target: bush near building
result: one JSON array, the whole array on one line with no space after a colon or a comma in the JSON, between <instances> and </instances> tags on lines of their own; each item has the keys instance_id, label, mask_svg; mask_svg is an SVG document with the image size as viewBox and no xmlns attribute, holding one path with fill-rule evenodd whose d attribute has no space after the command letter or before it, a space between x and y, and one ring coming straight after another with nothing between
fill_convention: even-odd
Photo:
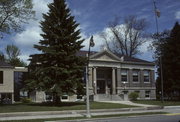
<instances>
[{"instance_id":1,"label":"bush near building","mask_svg":"<svg viewBox=\"0 0 180 122\"><path fill-rule=\"evenodd\" d=\"M139 96L140 95L136 92L131 92L129 95L129 99L133 101L136 101Z\"/></svg>"}]
</instances>

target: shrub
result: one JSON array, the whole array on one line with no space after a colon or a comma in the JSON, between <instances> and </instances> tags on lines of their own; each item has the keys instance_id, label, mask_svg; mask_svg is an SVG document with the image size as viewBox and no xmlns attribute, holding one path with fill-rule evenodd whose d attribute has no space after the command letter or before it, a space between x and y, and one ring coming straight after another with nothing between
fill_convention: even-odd
<instances>
[{"instance_id":1,"label":"shrub","mask_svg":"<svg viewBox=\"0 0 180 122\"><path fill-rule=\"evenodd\" d=\"M23 103L31 103L32 102L30 98L22 98L21 101Z\"/></svg>"},{"instance_id":2,"label":"shrub","mask_svg":"<svg viewBox=\"0 0 180 122\"><path fill-rule=\"evenodd\" d=\"M129 97L130 100L136 101L139 96L140 95L136 92L131 92L128 97Z\"/></svg>"}]
</instances>

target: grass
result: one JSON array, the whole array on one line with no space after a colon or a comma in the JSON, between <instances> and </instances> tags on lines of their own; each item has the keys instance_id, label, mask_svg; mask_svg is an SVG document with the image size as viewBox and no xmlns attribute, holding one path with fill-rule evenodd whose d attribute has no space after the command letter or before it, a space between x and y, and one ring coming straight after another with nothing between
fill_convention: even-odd
<instances>
[{"instance_id":1,"label":"grass","mask_svg":"<svg viewBox=\"0 0 180 122\"><path fill-rule=\"evenodd\" d=\"M86 109L86 105L85 102L62 102L61 104L57 105L45 103L38 103L24 104L20 104L4 105L0 105L0 113L18 112L29 112L46 111L55 111L72 110L84 110ZM96 102L91 102L90 105L91 109L111 109L126 108L135 107L137 106L133 106L121 104L110 103Z\"/></svg>"},{"instance_id":2,"label":"grass","mask_svg":"<svg viewBox=\"0 0 180 122\"><path fill-rule=\"evenodd\" d=\"M180 105L180 101L165 101L162 103L161 101L151 100L139 100L137 101L132 101L135 103L146 104L153 105L166 106L176 106Z\"/></svg>"},{"instance_id":3,"label":"grass","mask_svg":"<svg viewBox=\"0 0 180 122\"><path fill-rule=\"evenodd\" d=\"M92 118L103 118L118 117L133 116L145 115L149 115L162 114L166 114L166 112L147 112L143 113L138 113L124 114L109 115L92 116ZM58 118L44 119L40 119L26 120L19 120L5 121L3 122L41 122L48 121L63 120L73 120L88 119L85 117L72 117L68 118Z\"/></svg>"}]
</instances>

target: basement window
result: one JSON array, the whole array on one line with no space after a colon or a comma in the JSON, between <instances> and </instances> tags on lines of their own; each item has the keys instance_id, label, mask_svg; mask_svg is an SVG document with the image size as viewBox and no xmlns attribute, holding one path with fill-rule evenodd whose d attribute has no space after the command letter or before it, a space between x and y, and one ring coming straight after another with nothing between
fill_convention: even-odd
<instances>
[{"instance_id":1,"label":"basement window","mask_svg":"<svg viewBox=\"0 0 180 122\"><path fill-rule=\"evenodd\" d=\"M145 98L150 98L150 91L145 91Z\"/></svg>"}]
</instances>

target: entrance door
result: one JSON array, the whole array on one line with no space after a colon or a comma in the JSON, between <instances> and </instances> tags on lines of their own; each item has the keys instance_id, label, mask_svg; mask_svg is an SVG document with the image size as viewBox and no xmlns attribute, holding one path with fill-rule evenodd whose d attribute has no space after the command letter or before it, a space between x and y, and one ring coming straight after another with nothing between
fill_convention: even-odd
<instances>
[{"instance_id":1,"label":"entrance door","mask_svg":"<svg viewBox=\"0 0 180 122\"><path fill-rule=\"evenodd\" d=\"M98 80L97 83L97 93L100 94L105 94L105 80Z\"/></svg>"}]
</instances>

